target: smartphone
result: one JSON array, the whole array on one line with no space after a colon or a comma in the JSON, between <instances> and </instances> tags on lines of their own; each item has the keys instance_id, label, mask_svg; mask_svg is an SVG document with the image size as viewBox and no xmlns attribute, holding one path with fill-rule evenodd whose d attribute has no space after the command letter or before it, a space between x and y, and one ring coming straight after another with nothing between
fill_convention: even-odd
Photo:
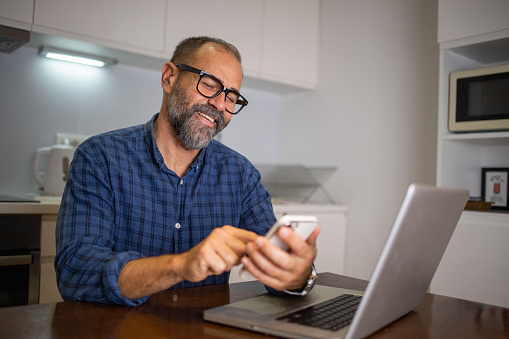
<instances>
[{"instance_id":1,"label":"smartphone","mask_svg":"<svg viewBox=\"0 0 509 339\"><path fill-rule=\"evenodd\" d=\"M266 235L269 240L269 242L282 249L288 252L289 248L288 245L279 238L276 233L280 227L290 227L294 233L298 235L301 239L306 240L311 234L317 226L317 219L315 216L301 215L285 215L279 219L269 230Z\"/></svg>"},{"instance_id":2,"label":"smartphone","mask_svg":"<svg viewBox=\"0 0 509 339\"><path fill-rule=\"evenodd\" d=\"M269 239L269 242L278 247L286 251L290 250L289 249L288 245L277 236L277 230L281 227L290 227L296 235L297 234L302 240L307 240L307 239L318 225L318 221L315 216L303 215L285 215L275 222L275 223L269 230L265 236ZM239 272L240 278L245 279L252 278L252 275L246 270L242 267Z\"/></svg>"}]
</instances>

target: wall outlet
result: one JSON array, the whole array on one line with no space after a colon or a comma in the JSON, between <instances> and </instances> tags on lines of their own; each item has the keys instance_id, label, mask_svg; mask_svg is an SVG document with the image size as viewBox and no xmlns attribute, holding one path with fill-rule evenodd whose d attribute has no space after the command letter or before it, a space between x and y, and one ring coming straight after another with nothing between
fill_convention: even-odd
<instances>
[{"instance_id":1,"label":"wall outlet","mask_svg":"<svg viewBox=\"0 0 509 339\"><path fill-rule=\"evenodd\" d=\"M75 148L84 141L90 137L90 135L71 134L69 133L57 133L57 144L70 145L74 147Z\"/></svg>"}]
</instances>

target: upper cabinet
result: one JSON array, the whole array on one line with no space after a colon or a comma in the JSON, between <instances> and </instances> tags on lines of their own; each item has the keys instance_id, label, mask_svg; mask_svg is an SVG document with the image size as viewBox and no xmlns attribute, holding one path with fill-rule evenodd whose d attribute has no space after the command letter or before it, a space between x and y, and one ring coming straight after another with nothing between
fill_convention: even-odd
<instances>
[{"instance_id":1,"label":"upper cabinet","mask_svg":"<svg viewBox=\"0 0 509 339\"><path fill-rule=\"evenodd\" d=\"M320 10L320 2L315 0L267 0L265 4L264 14L262 60L261 77L267 79L311 89L316 87L318 80L318 73Z\"/></svg>"},{"instance_id":2,"label":"upper cabinet","mask_svg":"<svg viewBox=\"0 0 509 339\"><path fill-rule=\"evenodd\" d=\"M2 0L0 3L0 25L3 25L21 29L30 30L32 23L34 0Z\"/></svg>"},{"instance_id":3,"label":"upper cabinet","mask_svg":"<svg viewBox=\"0 0 509 339\"><path fill-rule=\"evenodd\" d=\"M161 57L163 50L166 0L110 0L106 1L96 0L83 1L79 0L37 0L35 3L33 29L36 32L80 40L126 51L156 57Z\"/></svg>"},{"instance_id":4,"label":"upper cabinet","mask_svg":"<svg viewBox=\"0 0 509 339\"><path fill-rule=\"evenodd\" d=\"M219 37L235 45L242 54L244 72L246 76L299 87L313 89L317 84L318 64L320 0L253 0L249 1L219 0L201 1L197 0L179 1L169 0L167 11L166 58L171 57L174 47L184 37L206 35Z\"/></svg>"},{"instance_id":5,"label":"upper cabinet","mask_svg":"<svg viewBox=\"0 0 509 339\"><path fill-rule=\"evenodd\" d=\"M509 29L509 1L505 0L439 0L438 37L438 42L443 43L448 41L460 39Z\"/></svg>"},{"instance_id":6,"label":"upper cabinet","mask_svg":"<svg viewBox=\"0 0 509 339\"><path fill-rule=\"evenodd\" d=\"M210 0L206 1L192 0L181 1L173 0L91 0L87 1L71 0L36 0L33 16L33 32L50 36L78 40L117 50L155 58L159 67L170 58L176 45L185 37L207 35L221 38L235 45L241 52L245 77L259 81L263 84L281 84L299 88L312 89L317 86L319 42L320 0ZM9 4L23 3L28 0L7 0ZM62 46L52 46L63 48L67 46L65 41ZM118 55L110 55L119 59Z\"/></svg>"},{"instance_id":7,"label":"upper cabinet","mask_svg":"<svg viewBox=\"0 0 509 339\"><path fill-rule=\"evenodd\" d=\"M252 76L258 76L261 68L262 30L264 0L239 1L235 0L213 0L209 1L195 0L177 1L169 0L167 10L166 46L165 57L170 59L176 46L182 39L192 36L209 36L221 38L235 45L240 51L245 75Z\"/></svg>"}]
</instances>

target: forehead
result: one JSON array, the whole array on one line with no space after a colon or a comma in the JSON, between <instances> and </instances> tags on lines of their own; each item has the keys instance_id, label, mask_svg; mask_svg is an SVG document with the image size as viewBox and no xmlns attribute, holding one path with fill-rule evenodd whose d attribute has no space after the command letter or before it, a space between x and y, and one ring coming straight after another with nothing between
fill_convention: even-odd
<instances>
[{"instance_id":1,"label":"forehead","mask_svg":"<svg viewBox=\"0 0 509 339\"><path fill-rule=\"evenodd\" d=\"M230 52L220 47L210 44L206 44L198 50L193 59L191 66L204 71L218 78L228 88L240 89L242 81L242 69L240 64L236 57Z\"/></svg>"}]
</instances>

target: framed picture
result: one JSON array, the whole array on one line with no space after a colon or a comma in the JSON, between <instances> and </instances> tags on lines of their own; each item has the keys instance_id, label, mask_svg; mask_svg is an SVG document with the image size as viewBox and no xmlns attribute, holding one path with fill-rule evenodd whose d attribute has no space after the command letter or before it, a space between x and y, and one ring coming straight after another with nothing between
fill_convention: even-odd
<instances>
[{"instance_id":1,"label":"framed picture","mask_svg":"<svg viewBox=\"0 0 509 339\"><path fill-rule=\"evenodd\" d=\"M492 202L492 209L509 211L508 196L508 188L509 172L509 168L482 168L482 185L481 192L483 201Z\"/></svg>"}]
</instances>

